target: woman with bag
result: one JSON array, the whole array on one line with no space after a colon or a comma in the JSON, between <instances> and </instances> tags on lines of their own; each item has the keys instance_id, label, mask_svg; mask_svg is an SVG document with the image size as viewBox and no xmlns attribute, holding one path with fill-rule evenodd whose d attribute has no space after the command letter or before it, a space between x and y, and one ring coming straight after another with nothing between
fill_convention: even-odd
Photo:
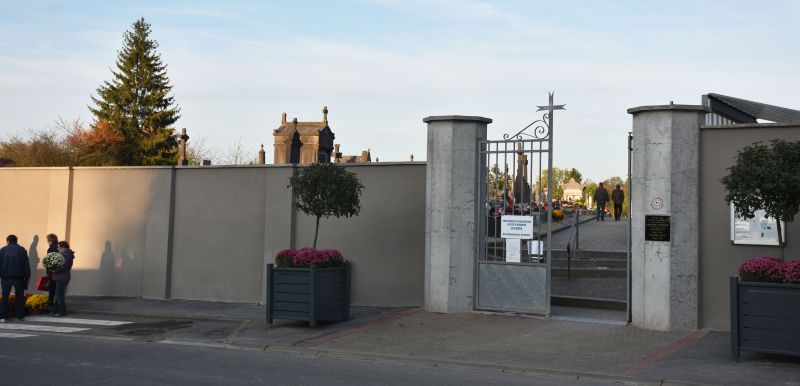
<instances>
[{"instance_id":1,"label":"woman with bag","mask_svg":"<svg viewBox=\"0 0 800 386\"><path fill-rule=\"evenodd\" d=\"M51 283L51 287L55 286L55 297L54 301L55 311L52 316L67 316L67 310L65 301L67 286L71 278L71 269L73 265L74 253L70 248L68 241L60 241L58 244L58 251L64 258L64 262L63 266L52 273L53 282Z\"/></svg>"},{"instance_id":2,"label":"woman with bag","mask_svg":"<svg viewBox=\"0 0 800 386\"><path fill-rule=\"evenodd\" d=\"M47 277L48 281L48 307L54 307L55 291L55 287L52 282L52 272L46 270ZM58 243L59 241L57 235L50 233L46 237L48 244L47 254L54 252L58 252Z\"/></svg>"}]
</instances>

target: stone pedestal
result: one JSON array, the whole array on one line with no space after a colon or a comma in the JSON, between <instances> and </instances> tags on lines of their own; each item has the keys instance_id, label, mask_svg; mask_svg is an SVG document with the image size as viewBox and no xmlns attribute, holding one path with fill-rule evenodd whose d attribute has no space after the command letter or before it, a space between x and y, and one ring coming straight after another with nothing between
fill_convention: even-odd
<instances>
[{"instance_id":1,"label":"stone pedestal","mask_svg":"<svg viewBox=\"0 0 800 386\"><path fill-rule=\"evenodd\" d=\"M477 139L486 137L488 118L467 116L431 116L423 120L428 126L427 144L425 274L425 307L427 311L448 313L465 312L473 309L474 277L476 258L476 234L477 214L476 209L477 173Z\"/></svg>"},{"instance_id":2,"label":"stone pedestal","mask_svg":"<svg viewBox=\"0 0 800 386\"><path fill-rule=\"evenodd\" d=\"M699 233L699 203L698 177L699 127L704 121L705 112L702 106L669 104L661 106L645 106L628 109L633 116L633 140L631 193L632 249L631 261L632 279L632 322L638 327L654 330L695 330L697 326ZM668 216L670 231L659 236L658 227L651 227L650 240L646 240L646 221L648 216ZM651 221L665 218L650 217Z\"/></svg>"}]
</instances>

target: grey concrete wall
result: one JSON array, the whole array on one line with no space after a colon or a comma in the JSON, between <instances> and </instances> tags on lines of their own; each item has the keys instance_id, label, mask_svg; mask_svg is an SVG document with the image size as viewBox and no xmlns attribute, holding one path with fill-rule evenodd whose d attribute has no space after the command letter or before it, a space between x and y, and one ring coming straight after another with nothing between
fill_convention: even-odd
<instances>
[{"instance_id":1,"label":"grey concrete wall","mask_svg":"<svg viewBox=\"0 0 800 386\"><path fill-rule=\"evenodd\" d=\"M183 299L206 299L255 303L261 301L263 255L264 251L267 168L179 168L177 172L175 196L174 233L172 265L171 297Z\"/></svg>"},{"instance_id":2,"label":"grey concrete wall","mask_svg":"<svg viewBox=\"0 0 800 386\"><path fill-rule=\"evenodd\" d=\"M698 133L705 114L701 106L667 105L637 107L627 111L633 115L633 141L631 198L632 212L631 256L632 292L631 306L633 323L641 328L661 330L692 330L697 328L697 280L699 245L697 229L698 219ZM645 240L645 219L647 215L670 216L670 241ZM660 198L664 204L660 208L652 205L655 198Z\"/></svg>"},{"instance_id":3,"label":"grey concrete wall","mask_svg":"<svg viewBox=\"0 0 800 386\"><path fill-rule=\"evenodd\" d=\"M102 295L263 303L265 299L264 269L281 248L309 246L313 240L313 220L292 208L291 192L287 187L293 166L268 166L264 167L128 168L0 168L0 184L16 188L0 190L0 234L17 233L21 244L31 250L33 268L41 267L39 261L47 249L45 235L51 232L69 240L76 252L71 294ZM330 219L321 221L319 247L340 249L353 264L352 301L356 305L418 306L423 304L425 193L425 163L380 164L345 166L358 174L365 186L361 215L347 219Z\"/></svg>"},{"instance_id":4,"label":"grey concrete wall","mask_svg":"<svg viewBox=\"0 0 800 386\"><path fill-rule=\"evenodd\" d=\"M486 138L487 126L491 119L480 117L460 116L425 117L424 122L428 123L427 138L427 154L425 226L425 307L427 311L452 313L471 311L474 307L474 294L476 261L477 191L477 139Z\"/></svg>"},{"instance_id":5,"label":"grey concrete wall","mask_svg":"<svg viewBox=\"0 0 800 386\"><path fill-rule=\"evenodd\" d=\"M336 219L323 219L320 223L318 247L324 249L331 248L340 250L346 259L352 262L352 303L357 305L420 306L424 303L425 205L424 189L426 172L424 163L380 164L345 166L348 170L357 174L365 187L361 201L362 207L360 215L356 217ZM296 227L296 247L312 246L314 234L314 218L298 213ZM277 209L281 211L286 204L285 199Z\"/></svg>"},{"instance_id":6,"label":"grey concrete wall","mask_svg":"<svg viewBox=\"0 0 800 386\"><path fill-rule=\"evenodd\" d=\"M778 256L778 247L762 246L734 245L730 240L730 207L724 200L725 191L720 179L728 173L726 169L734 164L737 151L744 147L757 141L767 142L773 139L800 140L800 125L768 124L759 125L703 126L700 131L700 215L701 252L700 267L700 327L713 329L730 330L728 277L737 275L738 265L751 258L762 256ZM786 227L786 260L796 259L800 254L800 226L795 223L788 223Z\"/></svg>"},{"instance_id":7,"label":"grey concrete wall","mask_svg":"<svg viewBox=\"0 0 800 386\"><path fill-rule=\"evenodd\" d=\"M163 298L165 291L167 254L169 227L171 168L79 168L74 170L72 203L69 241L76 253L73 270L73 278L70 284L70 294L125 296Z\"/></svg>"}]
</instances>

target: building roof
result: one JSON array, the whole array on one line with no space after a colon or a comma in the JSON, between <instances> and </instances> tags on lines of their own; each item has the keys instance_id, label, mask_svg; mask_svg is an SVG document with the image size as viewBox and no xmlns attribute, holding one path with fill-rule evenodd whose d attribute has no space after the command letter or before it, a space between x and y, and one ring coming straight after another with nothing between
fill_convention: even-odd
<instances>
[{"instance_id":1,"label":"building roof","mask_svg":"<svg viewBox=\"0 0 800 386\"><path fill-rule=\"evenodd\" d=\"M313 121L299 122L296 117L291 121L287 121L285 111L282 115L281 124L278 128L274 130L273 135L278 136L290 136L294 134L295 130L302 136L309 135L316 135L321 131L327 127L329 129L327 116L328 112L327 106L324 106L322 111L323 113L323 117L322 121Z\"/></svg>"},{"instance_id":2,"label":"building roof","mask_svg":"<svg viewBox=\"0 0 800 386\"><path fill-rule=\"evenodd\" d=\"M580 191L582 190L582 186L580 183L576 182L574 178L571 178L569 182L565 183L563 187L564 191L569 190L567 189Z\"/></svg>"},{"instance_id":3,"label":"building roof","mask_svg":"<svg viewBox=\"0 0 800 386\"><path fill-rule=\"evenodd\" d=\"M800 111L728 96L714 93L710 93L702 96L702 103L713 112L731 120L736 123L755 123L760 119L778 123L795 122L800 122Z\"/></svg>"},{"instance_id":4,"label":"building roof","mask_svg":"<svg viewBox=\"0 0 800 386\"><path fill-rule=\"evenodd\" d=\"M325 122L297 122L297 131L301 135L315 135L328 126ZM293 135L294 131L294 126L293 122L286 122L288 123L283 123L274 131L274 135L287 136Z\"/></svg>"}]
</instances>

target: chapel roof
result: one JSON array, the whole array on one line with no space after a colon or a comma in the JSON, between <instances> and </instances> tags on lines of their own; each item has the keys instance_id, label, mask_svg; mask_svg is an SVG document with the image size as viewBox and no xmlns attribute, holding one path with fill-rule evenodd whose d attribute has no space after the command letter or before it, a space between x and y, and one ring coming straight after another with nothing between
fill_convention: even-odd
<instances>
[{"instance_id":1,"label":"chapel roof","mask_svg":"<svg viewBox=\"0 0 800 386\"><path fill-rule=\"evenodd\" d=\"M323 111L323 121L307 121L303 122L297 121L297 118L287 122L286 113L282 113L281 125L272 133L276 136L290 136L294 134L295 130L302 136L311 135L316 135L321 131L327 127L329 129L327 117L328 111L327 106L324 106Z\"/></svg>"}]
</instances>

